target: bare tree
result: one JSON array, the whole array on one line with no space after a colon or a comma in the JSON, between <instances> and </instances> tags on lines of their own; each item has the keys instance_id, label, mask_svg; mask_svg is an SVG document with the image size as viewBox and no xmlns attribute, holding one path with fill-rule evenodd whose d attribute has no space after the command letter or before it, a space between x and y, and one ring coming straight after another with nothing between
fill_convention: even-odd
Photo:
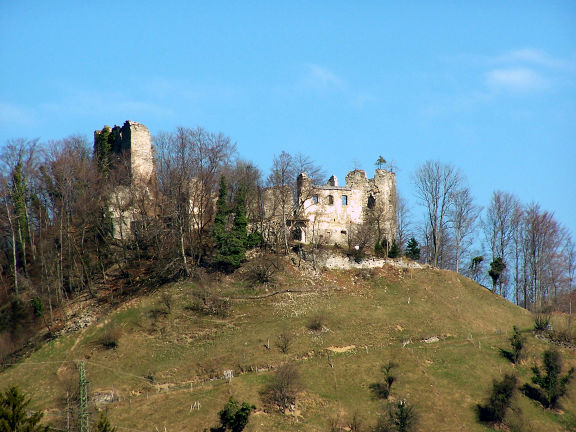
<instances>
[{"instance_id":1,"label":"bare tree","mask_svg":"<svg viewBox=\"0 0 576 432\"><path fill-rule=\"evenodd\" d=\"M179 127L174 133L163 133L154 138L157 151L157 163L160 191L165 198L166 209L169 213L164 216L170 220L178 239L179 256L184 270L187 264L187 249L189 249L196 262L200 261L208 250L209 231L214 215L214 203L220 176L236 155L236 147L229 138L221 134L211 133L201 128L191 129Z\"/></svg>"},{"instance_id":2,"label":"bare tree","mask_svg":"<svg viewBox=\"0 0 576 432\"><path fill-rule=\"evenodd\" d=\"M272 190L272 194L274 198L274 214L278 208L281 220L279 238L281 239L285 254L288 250L288 238L287 215L291 215L294 210L294 204L293 193L287 194L286 190L293 190L295 178L295 174L293 157L286 152L282 151L280 155L274 157L272 169L268 179L268 185Z\"/></svg>"},{"instance_id":3,"label":"bare tree","mask_svg":"<svg viewBox=\"0 0 576 432\"><path fill-rule=\"evenodd\" d=\"M465 185L454 192L452 196L452 204L449 214L450 224L452 231L454 243L455 271L460 273L460 265L463 255L466 254L473 241L473 235L476 227L475 225L480 212L480 207L474 204L474 201L468 186Z\"/></svg>"},{"instance_id":4,"label":"bare tree","mask_svg":"<svg viewBox=\"0 0 576 432\"><path fill-rule=\"evenodd\" d=\"M562 273L561 265L565 262L565 258L562 254L562 248L566 240L566 232L555 220L552 213L541 210L539 205L532 203L526 208L524 221L525 225L524 234L525 247L524 251L525 255L524 260L526 281L524 285L524 305L534 304L540 307L550 296L558 294L557 284Z\"/></svg>"},{"instance_id":5,"label":"bare tree","mask_svg":"<svg viewBox=\"0 0 576 432\"><path fill-rule=\"evenodd\" d=\"M412 228L412 218L411 211L405 198L398 193L396 195L396 241L403 251L410 238L414 235Z\"/></svg>"},{"instance_id":6,"label":"bare tree","mask_svg":"<svg viewBox=\"0 0 576 432\"><path fill-rule=\"evenodd\" d=\"M518 199L512 194L500 191L495 191L492 196L490 203L487 209L486 219L484 223L484 231L486 239L490 247L492 257L492 261L497 258L502 258L508 269L509 253L509 247L513 236L514 220L516 210L520 205ZM508 295L506 291L508 278L507 275L508 271L506 269L498 281L499 294L504 296Z\"/></svg>"},{"instance_id":7,"label":"bare tree","mask_svg":"<svg viewBox=\"0 0 576 432\"><path fill-rule=\"evenodd\" d=\"M429 161L418 168L413 177L413 181L416 187L417 195L422 202L426 209L426 219L430 229L431 249L430 247L432 266L438 266L441 253L443 239L442 235L447 221L446 221L452 201L453 195L461 184L461 176L459 172L455 167L435 161Z\"/></svg>"}]
</instances>

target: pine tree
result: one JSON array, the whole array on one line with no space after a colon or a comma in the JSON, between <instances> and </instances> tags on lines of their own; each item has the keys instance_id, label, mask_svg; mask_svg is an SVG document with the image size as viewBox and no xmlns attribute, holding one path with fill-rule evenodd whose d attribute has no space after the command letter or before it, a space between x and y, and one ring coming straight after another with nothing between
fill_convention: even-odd
<instances>
[{"instance_id":1,"label":"pine tree","mask_svg":"<svg viewBox=\"0 0 576 432\"><path fill-rule=\"evenodd\" d=\"M111 157L112 147L114 139L108 126L105 126L103 129L95 134L95 150L94 148L98 168L100 172L106 175L109 173L111 166Z\"/></svg>"},{"instance_id":2,"label":"pine tree","mask_svg":"<svg viewBox=\"0 0 576 432\"><path fill-rule=\"evenodd\" d=\"M216 214L213 226L213 238L215 245L215 251L214 264L223 270L230 271L238 268L245 259L245 254L248 244L247 221L245 209L245 193L243 187L238 191L235 202L234 220L232 225L229 229L227 222L228 216L231 212L227 204L227 188L225 178L221 176L219 196L216 205Z\"/></svg>"},{"instance_id":3,"label":"pine tree","mask_svg":"<svg viewBox=\"0 0 576 432\"><path fill-rule=\"evenodd\" d=\"M556 408L560 398L567 392L567 385L574 375L575 369L573 366L564 376L561 376L561 367L562 369L560 354L554 350L548 350L543 353L543 364L545 376L537 365L532 368L533 373L532 382L539 387L535 387L529 384L525 384L521 387L521 391L527 396L541 403L545 408Z\"/></svg>"},{"instance_id":4,"label":"pine tree","mask_svg":"<svg viewBox=\"0 0 576 432\"><path fill-rule=\"evenodd\" d=\"M50 430L48 426L43 426L39 424L44 414L38 412L28 415L28 407L30 403L30 399L28 399L20 392L18 388L13 386L8 389L4 393L0 393L0 432L47 432Z\"/></svg>"},{"instance_id":5,"label":"pine tree","mask_svg":"<svg viewBox=\"0 0 576 432\"><path fill-rule=\"evenodd\" d=\"M111 426L111 425L107 417L106 413L102 412L100 415L98 422L96 423L94 428L95 432L115 432L116 428Z\"/></svg>"},{"instance_id":6,"label":"pine tree","mask_svg":"<svg viewBox=\"0 0 576 432\"><path fill-rule=\"evenodd\" d=\"M393 241L389 251L388 252L388 257L391 258L396 258L400 256L401 255L401 251L400 248L396 242L397 241Z\"/></svg>"},{"instance_id":7,"label":"pine tree","mask_svg":"<svg viewBox=\"0 0 576 432\"><path fill-rule=\"evenodd\" d=\"M416 261L420 259L420 250L419 245L415 238L413 236L408 242L406 248L405 256L408 258Z\"/></svg>"}]
</instances>

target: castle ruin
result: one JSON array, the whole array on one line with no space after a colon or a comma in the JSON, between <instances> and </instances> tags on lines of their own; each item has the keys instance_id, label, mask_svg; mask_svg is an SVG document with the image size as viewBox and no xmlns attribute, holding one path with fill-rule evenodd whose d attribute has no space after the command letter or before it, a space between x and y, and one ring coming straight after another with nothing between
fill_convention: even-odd
<instances>
[{"instance_id":1,"label":"castle ruin","mask_svg":"<svg viewBox=\"0 0 576 432\"><path fill-rule=\"evenodd\" d=\"M356 169L346 175L344 186L339 186L336 176L331 176L326 185L313 185L311 180L304 172L297 177L297 207L296 216L288 221L292 228L293 238L303 243L330 244L346 244L354 230L367 224L379 232L379 240L386 238L391 242L394 238L396 226L395 206L396 194L395 173L381 169L376 169L374 178L368 179L365 171Z\"/></svg>"},{"instance_id":2,"label":"castle ruin","mask_svg":"<svg viewBox=\"0 0 576 432\"><path fill-rule=\"evenodd\" d=\"M291 240L303 243L342 245L355 241L359 231L364 228L371 231L371 241L386 239L391 243L395 237L396 223L396 182L394 173L383 169L376 169L374 177L368 179L365 171L356 169L346 175L344 186L339 186L336 177L332 176L325 185L314 185L306 173L301 173L296 180L296 193L294 197L290 186L263 190L261 207L269 232L279 232L287 230L291 233ZM105 128L94 133L95 153L99 138L105 130L109 130L108 149L113 158L111 165L123 163L129 174L127 183L118 185L112 194L110 208L114 224L114 236L119 239L126 238L132 234L134 222L138 220L142 207L136 208L133 195L140 195L140 201L151 200L153 186L156 181L153 151L150 133L145 125L127 120L122 127Z\"/></svg>"}]
</instances>

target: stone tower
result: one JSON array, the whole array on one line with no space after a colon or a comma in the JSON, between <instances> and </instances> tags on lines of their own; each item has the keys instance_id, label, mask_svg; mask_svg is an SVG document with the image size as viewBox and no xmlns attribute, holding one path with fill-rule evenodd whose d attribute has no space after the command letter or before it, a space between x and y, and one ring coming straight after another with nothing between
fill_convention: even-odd
<instances>
[{"instance_id":1,"label":"stone tower","mask_svg":"<svg viewBox=\"0 0 576 432\"><path fill-rule=\"evenodd\" d=\"M155 174L153 152L150 132L146 126L137 122L126 120L122 127L118 126L114 126L110 131L110 135L109 139L112 165L122 158L125 158L129 172L130 182L134 185L149 186L154 180ZM95 150L96 152L96 142L102 131L95 131L94 135Z\"/></svg>"}]
</instances>

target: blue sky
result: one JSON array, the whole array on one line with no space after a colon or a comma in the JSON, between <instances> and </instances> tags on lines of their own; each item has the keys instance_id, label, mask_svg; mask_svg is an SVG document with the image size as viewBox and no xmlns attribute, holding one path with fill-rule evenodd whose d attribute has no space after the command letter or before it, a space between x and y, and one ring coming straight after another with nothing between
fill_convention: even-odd
<instances>
[{"instance_id":1,"label":"blue sky","mask_svg":"<svg viewBox=\"0 0 576 432\"><path fill-rule=\"evenodd\" d=\"M230 136L238 145L239 153L267 172L275 153L304 152L342 180L347 171L358 166L372 175L375 161L380 154L397 165L399 189L420 216L409 178L416 167L430 158L453 164L465 173L479 204L486 205L495 188L514 193L525 203L537 201L576 234L576 3L572 1L348 1L264 1L224 2L174 1L154 2L132 1L0 1L0 146L9 138L24 137L46 141L80 133L90 137L95 129L132 120L146 124L153 134L180 126L201 127Z\"/></svg>"}]
</instances>

